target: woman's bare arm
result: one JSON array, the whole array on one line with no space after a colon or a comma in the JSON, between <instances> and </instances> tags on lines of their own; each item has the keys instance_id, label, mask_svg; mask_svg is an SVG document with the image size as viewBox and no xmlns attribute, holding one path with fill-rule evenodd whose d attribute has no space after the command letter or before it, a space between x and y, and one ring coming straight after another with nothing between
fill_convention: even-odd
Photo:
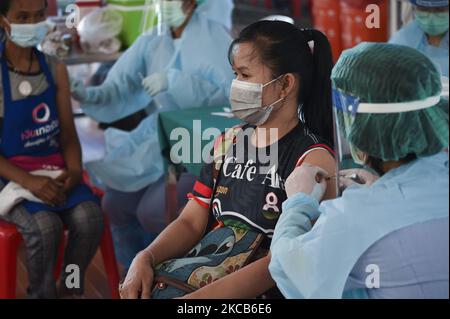
<instances>
[{"instance_id":1,"label":"woman's bare arm","mask_svg":"<svg viewBox=\"0 0 450 319\"><path fill-rule=\"evenodd\" d=\"M54 206L61 204L65 200L64 196L60 191L60 185L50 178L46 177L34 176L22 169L16 166L0 155L0 177L1 177L9 181L15 182L31 192L45 203Z\"/></svg>"},{"instance_id":2,"label":"woman's bare arm","mask_svg":"<svg viewBox=\"0 0 450 319\"><path fill-rule=\"evenodd\" d=\"M69 78L66 66L62 64L58 64L56 73L57 93L56 97L57 103L59 121L61 130L60 139L61 147L66 166L67 173L64 179L66 191L73 187L81 181L82 173L82 155L80 142L76 131L71 103Z\"/></svg>"},{"instance_id":3,"label":"woman's bare arm","mask_svg":"<svg viewBox=\"0 0 450 319\"><path fill-rule=\"evenodd\" d=\"M25 187L27 178L29 177L29 173L12 164L6 159L2 156L0 154L0 177L1 177L7 180L15 182L20 185L24 187Z\"/></svg>"},{"instance_id":4,"label":"woman's bare arm","mask_svg":"<svg viewBox=\"0 0 450 319\"><path fill-rule=\"evenodd\" d=\"M156 265L167 260L183 256L193 248L202 238L208 223L209 209L202 207L195 201L190 201L185 208L180 216L163 231L153 243L135 257L122 286L120 290L121 297L124 299L149 299L151 296L151 291L154 278L154 273L151 264Z\"/></svg>"},{"instance_id":5,"label":"woman's bare arm","mask_svg":"<svg viewBox=\"0 0 450 319\"><path fill-rule=\"evenodd\" d=\"M336 198L337 194L336 181L337 172L336 171L336 164L335 160L328 151L320 149L313 151L306 157L304 162L312 165L317 166L323 169L329 173L329 177L333 177L327 183L327 189L325 194L323 200L327 200Z\"/></svg>"},{"instance_id":6,"label":"woman's bare arm","mask_svg":"<svg viewBox=\"0 0 450 319\"><path fill-rule=\"evenodd\" d=\"M179 217L166 228L152 243L145 251L151 251L155 259L153 263L158 264L169 259L181 257L188 253L191 249L197 245L204 235L208 223L209 215L209 209L203 207L191 199L186 206Z\"/></svg>"}]
</instances>

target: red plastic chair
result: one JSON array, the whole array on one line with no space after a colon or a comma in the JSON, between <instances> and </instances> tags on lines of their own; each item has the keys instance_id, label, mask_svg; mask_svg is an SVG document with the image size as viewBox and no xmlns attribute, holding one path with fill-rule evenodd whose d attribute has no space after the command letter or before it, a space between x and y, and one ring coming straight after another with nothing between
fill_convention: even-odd
<instances>
[{"instance_id":1,"label":"red plastic chair","mask_svg":"<svg viewBox=\"0 0 450 319\"><path fill-rule=\"evenodd\" d=\"M57 0L50 0L46 3L48 4L47 11L48 15L51 16L57 16Z\"/></svg>"},{"instance_id":2,"label":"red plastic chair","mask_svg":"<svg viewBox=\"0 0 450 319\"><path fill-rule=\"evenodd\" d=\"M16 274L18 248L22 242L22 237L14 225L0 220L0 299L14 299L16 296ZM120 281L109 223L105 214L104 229L100 245L105 270L107 274L110 291L113 299L119 299L118 286ZM55 271L55 279L59 278L61 271L66 237L63 233L60 245L60 251L57 264Z\"/></svg>"},{"instance_id":3,"label":"red plastic chair","mask_svg":"<svg viewBox=\"0 0 450 319\"><path fill-rule=\"evenodd\" d=\"M302 0L292 0L292 13L293 17L298 18L300 18L302 15Z\"/></svg>"},{"instance_id":4,"label":"red plastic chair","mask_svg":"<svg viewBox=\"0 0 450 319\"><path fill-rule=\"evenodd\" d=\"M17 254L19 246L23 240L21 235L14 225L0 220L0 299L12 299L16 298L16 282ZM106 214L104 214L104 228L100 245L104 266L107 276L112 299L120 299L118 289L120 279L114 249L111 231L109 221ZM58 259L55 271L55 279L59 278L61 272L66 239L64 230L61 240ZM103 195L102 191L93 187L94 193L100 197ZM89 184L87 175L85 173L85 179Z\"/></svg>"}]
</instances>

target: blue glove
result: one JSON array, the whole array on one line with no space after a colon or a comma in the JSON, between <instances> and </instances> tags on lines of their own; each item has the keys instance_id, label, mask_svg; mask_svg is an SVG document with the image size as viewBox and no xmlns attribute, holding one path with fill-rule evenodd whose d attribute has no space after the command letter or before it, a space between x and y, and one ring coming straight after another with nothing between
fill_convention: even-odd
<instances>
[{"instance_id":1,"label":"blue glove","mask_svg":"<svg viewBox=\"0 0 450 319\"><path fill-rule=\"evenodd\" d=\"M346 170L339 171L339 187L345 189L353 185L358 185L370 186L376 182L380 177L366 170L362 169L350 169Z\"/></svg>"},{"instance_id":2,"label":"blue glove","mask_svg":"<svg viewBox=\"0 0 450 319\"><path fill-rule=\"evenodd\" d=\"M145 91L152 97L168 89L168 76L164 73L155 73L147 77L142 80L142 85Z\"/></svg>"},{"instance_id":3,"label":"blue glove","mask_svg":"<svg viewBox=\"0 0 450 319\"><path fill-rule=\"evenodd\" d=\"M74 99L80 102L84 102L87 98L87 91L86 87L82 81L81 80L70 77L70 88L72 96Z\"/></svg>"}]
</instances>

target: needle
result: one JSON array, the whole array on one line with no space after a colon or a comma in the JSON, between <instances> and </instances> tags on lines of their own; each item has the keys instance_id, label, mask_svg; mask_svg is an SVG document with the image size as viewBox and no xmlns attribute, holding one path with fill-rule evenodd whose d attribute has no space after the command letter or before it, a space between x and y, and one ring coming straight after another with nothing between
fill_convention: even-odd
<instances>
[{"instance_id":1,"label":"needle","mask_svg":"<svg viewBox=\"0 0 450 319\"><path fill-rule=\"evenodd\" d=\"M359 179L358 175L356 174L350 174L352 175L342 176L342 177L356 181L360 180ZM339 177L335 175L333 176L324 177L323 179L328 182L329 181L335 179L336 179ZM319 178L317 179L318 181L319 183Z\"/></svg>"},{"instance_id":2,"label":"needle","mask_svg":"<svg viewBox=\"0 0 450 319\"><path fill-rule=\"evenodd\" d=\"M333 179L335 179L338 177L336 176L331 176L327 177L319 176L320 175L316 176L316 180L319 184L322 180L329 181Z\"/></svg>"},{"instance_id":3,"label":"needle","mask_svg":"<svg viewBox=\"0 0 450 319\"><path fill-rule=\"evenodd\" d=\"M355 180L355 182L358 178L359 179L357 174L355 173L353 174L352 174L345 176L345 178Z\"/></svg>"},{"instance_id":4,"label":"needle","mask_svg":"<svg viewBox=\"0 0 450 319\"><path fill-rule=\"evenodd\" d=\"M350 179L354 180L357 180L358 178L357 174L352 174L344 177ZM332 179L337 179L337 178L336 174L335 176L330 176L323 178L327 181L334 180Z\"/></svg>"}]
</instances>

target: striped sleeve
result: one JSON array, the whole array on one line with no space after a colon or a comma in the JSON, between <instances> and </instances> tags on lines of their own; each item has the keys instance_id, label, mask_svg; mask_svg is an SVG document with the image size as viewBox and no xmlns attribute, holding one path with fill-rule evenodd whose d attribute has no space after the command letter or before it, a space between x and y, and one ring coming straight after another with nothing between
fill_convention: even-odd
<instances>
[{"instance_id":1,"label":"striped sleeve","mask_svg":"<svg viewBox=\"0 0 450 319\"><path fill-rule=\"evenodd\" d=\"M333 149L330 148L327 144L323 143L318 143L320 144L316 144L312 145L309 147L307 149L301 156L297 162L296 167L298 167L302 165L308 155L312 152L316 150L324 150L328 152L334 157L335 157L335 153Z\"/></svg>"},{"instance_id":2,"label":"striped sleeve","mask_svg":"<svg viewBox=\"0 0 450 319\"><path fill-rule=\"evenodd\" d=\"M213 163L209 164L204 165L200 174L194 186L193 190L188 196L189 200L194 200L200 205L205 208L209 208L210 207L214 184L213 180Z\"/></svg>"}]
</instances>

